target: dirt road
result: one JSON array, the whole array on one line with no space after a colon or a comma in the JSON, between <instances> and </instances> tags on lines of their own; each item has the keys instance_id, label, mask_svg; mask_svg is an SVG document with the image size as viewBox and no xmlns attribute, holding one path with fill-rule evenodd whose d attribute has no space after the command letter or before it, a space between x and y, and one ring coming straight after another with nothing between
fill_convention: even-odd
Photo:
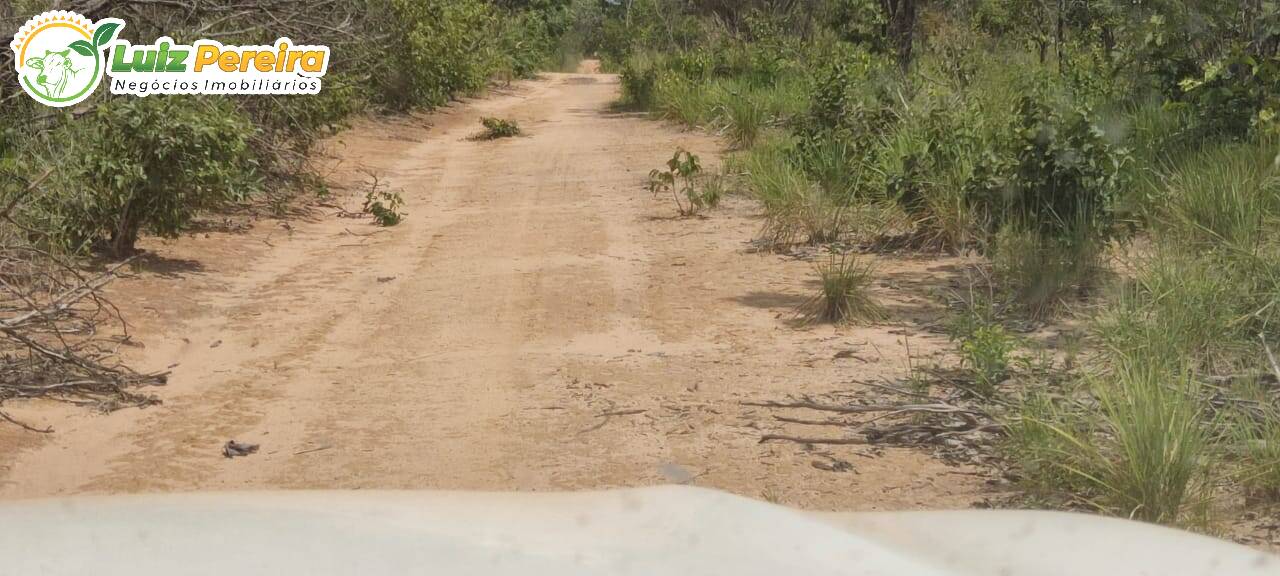
<instances>
[{"instance_id":1,"label":"dirt road","mask_svg":"<svg viewBox=\"0 0 1280 576\"><path fill-rule=\"evenodd\" d=\"M124 351L142 369L172 369L171 385L157 391L164 405L103 415L38 403L8 406L15 415L57 429L47 437L0 427L0 498L96 492L326 487L544 490L686 482L807 507L845 510L964 507L983 497L983 478L915 451L757 442L767 430L839 436L839 428L779 423L769 411L741 405L742 400L779 400L790 394L856 391L855 379L900 378L907 369L908 348L916 363L941 351L945 341L916 327L935 312L925 295L953 272L946 259L884 262L878 291L893 315L891 322L868 328L796 327L787 322L795 305L810 296L810 264L797 258L752 252L749 242L761 225L754 204L735 197L703 219L676 219L669 198L653 198L642 188L648 173L682 145L713 163L722 150L718 140L610 109L619 89L613 75L552 74L431 115L366 120L334 139L318 157L339 184L358 182L367 169L404 194L408 216L400 226L382 229L327 208L309 218L260 222L248 230L208 230L171 242L150 241L142 269L111 287L142 346ZM516 119L528 134L511 140L475 141L478 117L490 115ZM259 454L226 460L219 449L228 438L262 444ZM335 190L338 202L359 206L354 187Z\"/></svg>"}]
</instances>

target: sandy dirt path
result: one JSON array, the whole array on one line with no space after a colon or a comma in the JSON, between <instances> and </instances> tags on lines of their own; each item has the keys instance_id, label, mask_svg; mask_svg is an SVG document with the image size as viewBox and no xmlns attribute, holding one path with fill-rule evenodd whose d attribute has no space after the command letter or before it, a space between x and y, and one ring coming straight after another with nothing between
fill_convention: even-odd
<instances>
[{"instance_id":1,"label":"sandy dirt path","mask_svg":"<svg viewBox=\"0 0 1280 576\"><path fill-rule=\"evenodd\" d=\"M171 242L149 241L151 255L135 274L111 286L142 346L125 352L143 369L174 367L170 385L158 391L164 405L100 415L42 404L12 405L14 414L58 430L47 437L0 428L0 498L74 493L267 488L436 488L554 490L686 482L813 508L850 510L967 507L984 496L983 477L911 450L757 442L768 431L838 436L837 428L778 423L770 412L739 403L859 389L854 380L903 377L909 348L916 363L944 350L945 338L918 329L937 313L926 294L955 272L947 260L898 260L884 265L878 290L894 318L884 325L861 328L796 328L787 322L793 308L811 293L810 262L751 251L750 241L761 225L754 204L735 197L704 219L676 219L669 199L652 197L642 188L648 173L682 145L713 163L722 151L718 140L610 109L619 92L616 77L599 74L552 74L428 116L370 119L330 141L322 159L338 184L356 182L367 169L404 194L408 217L389 230L328 213L300 220L261 222L248 231L206 231ZM527 135L498 141L473 141L480 115L517 119ZM229 438L262 444L258 455L226 460L219 446ZM359 206L351 188L337 200Z\"/></svg>"}]
</instances>

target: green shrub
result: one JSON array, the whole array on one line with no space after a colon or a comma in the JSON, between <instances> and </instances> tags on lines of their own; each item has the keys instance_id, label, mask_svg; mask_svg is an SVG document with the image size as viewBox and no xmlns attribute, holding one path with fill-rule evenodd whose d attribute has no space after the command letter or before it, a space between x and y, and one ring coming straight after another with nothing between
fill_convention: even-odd
<instances>
[{"instance_id":1,"label":"green shrub","mask_svg":"<svg viewBox=\"0 0 1280 576\"><path fill-rule=\"evenodd\" d=\"M392 104L404 107L412 105L442 105L456 93L474 91L483 87L493 71L492 52L485 49L493 41L494 13L490 5L479 0L392 0L395 28L392 33L398 38L396 48L383 56L399 65L380 68L379 73L394 76L387 84L402 87L402 93L394 95Z\"/></svg>"},{"instance_id":2,"label":"green shrub","mask_svg":"<svg viewBox=\"0 0 1280 576\"><path fill-rule=\"evenodd\" d=\"M547 20L552 16L545 10L504 10L497 14L491 24L495 30L492 41L488 46L488 65L498 73L517 78L530 78L540 69L551 64L552 55L560 48L551 30L552 24Z\"/></svg>"},{"instance_id":3,"label":"green shrub","mask_svg":"<svg viewBox=\"0 0 1280 576\"><path fill-rule=\"evenodd\" d=\"M623 101L637 108L645 110L651 109L654 105L658 78L658 73L652 61L645 57L638 55L627 58L620 73Z\"/></svg>"},{"instance_id":4,"label":"green shrub","mask_svg":"<svg viewBox=\"0 0 1280 576\"><path fill-rule=\"evenodd\" d=\"M96 245L118 256L132 253L140 231L173 237L186 228L198 211L247 197L257 189L256 164L248 149L252 126L224 99L169 96L165 97L111 99L98 107L82 126L69 125L56 141L64 143L71 151L65 161L62 183L67 187L35 201L27 215L52 234L50 240L74 251Z\"/></svg>"},{"instance_id":5,"label":"green shrub","mask_svg":"<svg viewBox=\"0 0 1280 576\"><path fill-rule=\"evenodd\" d=\"M1011 354L1015 347L1015 341L1000 324L992 323L978 326L960 340L960 350L963 364L972 372L975 393L985 398L993 398L997 387L1008 375Z\"/></svg>"},{"instance_id":6,"label":"green shrub","mask_svg":"<svg viewBox=\"0 0 1280 576\"><path fill-rule=\"evenodd\" d=\"M866 138L879 136L896 118L894 112L897 80L888 74L882 65L864 56L852 62L837 60L817 74L809 98L809 109L798 123L797 132L807 140L830 133L857 143Z\"/></svg>"},{"instance_id":7,"label":"green shrub","mask_svg":"<svg viewBox=\"0 0 1280 576\"><path fill-rule=\"evenodd\" d=\"M1019 101L1015 112L1013 165L1008 187L989 191L985 199L994 225L1014 220L1048 235L1072 236L1077 229L1086 231L1089 237L1105 236L1110 231L1113 202L1123 187L1123 166L1128 157L1127 152L1110 144L1085 109L1074 109L1063 113L1034 96L1024 96Z\"/></svg>"},{"instance_id":8,"label":"green shrub","mask_svg":"<svg viewBox=\"0 0 1280 576\"><path fill-rule=\"evenodd\" d=\"M400 210L404 202L399 193L380 189L375 185L366 195L362 209L364 213L371 215L377 225L385 227L395 226L403 220L404 215Z\"/></svg>"},{"instance_id":9,"label":"green shrub","mask_svg":"<svg viewBox=\"0 0 1280 576\"><path fill-rule=\"evenodd\" d=\"M917 236L927 244L935 244L958 251L980 237L982 220L968 195L974 188L977 163L983 151L993 146L979 135L981 117L967 113L961 100L949 97L923 96L898 114L899 120L885 131L878 140L878 148L871 154L875 159L875 170L882 178L878 186L913 219Z\"/></svg>"},{"instance_id":10,"label":"green shrub","mask_svg":"<svg viewBox=\"0 0 1280 576\"><path fill-rule=\"evenodd\" d=\"M513 137L521 134L521 129L516 121L492 117L483 117L480 121L485 130L479 137L485 140Z\"/></svg>"},{"instance_id":11,"label":"green shrub","mask_svg":"<svg viewBox=\"0 0 1280 576\"><path fill-rule=\"evenodd\" d=\"M1252 54L1237 48L1222 58L1204 63L1200 75L1181 78L1180 86L1185 95L1185 103L1194 113L1198 130L1203 134L1215 134L1237 139L1256 131L1268 132L1274 129L1276 112L1280 110L1280 100L1273 93L1280 80L1280 67L1271 56Z\"/></svg>"}]
</instances>

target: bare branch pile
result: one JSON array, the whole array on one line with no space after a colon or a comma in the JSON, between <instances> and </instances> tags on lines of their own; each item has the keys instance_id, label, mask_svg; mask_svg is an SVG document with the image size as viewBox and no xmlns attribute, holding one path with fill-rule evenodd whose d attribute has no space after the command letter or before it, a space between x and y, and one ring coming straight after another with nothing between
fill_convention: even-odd
<instances>
[{"instance_id":1,"label":"bare branch pile","mask_svg":"<svg viewBox=\"0 0 1280 576\"><path fill-rule=\"evenodd\" d=\"M836 415L824 418L805 418L776 413L772 418L781 423L842 428L849 433L841 435L795 435L779 433L767 433L761 436L760 443L780 441L811 445L859 445L909 447L934 447L949 459L981 463L991 451L986 448L992 441L1005 433L1005 424L997 419L989 410L970 397L957 395L953 398L942 398L886 385L874 384L876 389L885 393L883 397L869 398L866 392L860 392L855 399L817 399L807 396L784 401L742 402L744 406L760 407L789 412L806 411Z\"/></svg>"},{"instance_id":2,"label":"bare branch pile","mask_svg":"<svg viewBox=\"0 0 1280 576\"><path fill-rule=\"evenodd\" d=\"M168 373L138 373L120 363L116 356L116 348L128 340L127 325L117 310L100 292L130 260L123 261L95 275L86 274L73 260L25 243L9 213L36 188L42 179L37 179L13 199L0 215L5 225L0 240L0 419L40 433L52 430L32 427L15 419L2 409L6 401L23 398L50 398L107 411L133 406L145 406L159 402L154 397L136 392L136 387L165 384Z\"/></svg>"}]
</instances>

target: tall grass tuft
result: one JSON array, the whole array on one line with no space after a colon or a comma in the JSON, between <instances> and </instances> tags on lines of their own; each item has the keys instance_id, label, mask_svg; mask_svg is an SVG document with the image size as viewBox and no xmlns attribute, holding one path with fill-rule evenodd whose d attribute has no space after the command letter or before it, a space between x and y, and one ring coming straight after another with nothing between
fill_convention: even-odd
<instances>
[{"instance_id":1,"label":"tall grass tuft","mask_svg":"<svg viewBox=\"0 0 1280 576\"><path fill-rule=\"evenodd\" d=\"M753 94L737 94L729 93L720 106L731 142L737 149L745 149L753 146L766 122L765 112L762 106L756 102Z\"/></svg>"},{"instance_id":2,"label":"tall grass tuft","mask_svg":"<svg viewBox=\"0 0 1280 576\"><path fill-rule=\"evenodd\" d=\"M1124 515L1158 523L1177 523L1189 498L1207 472L1205 456L1209 445L1196 385L1185 371L1173 371L1150 359L1121 358L1111 380L1100 383L1098 393L1105 420L1105 431L1112 443L1096 456L1100 470L1097 482L1111 508Z\"/></svg>"},{"instance_id":3,"label":"tall grass tuft","mask_svg":"<svg viewBox=\"0 0 1280 576\"><path fill-rule=\"evenodd\" d=\"M765 208L766 223L762 233L762 240L770 246L778 247L799 243L820 244L835 241L848 229L849 222L856 212L850 193L833 193L812 179L795 159L796 147L790 138L776 136L771 133L762 137L757 145L734 160L731 167L741 172L748 187Z\"/></svg>"},{"instance_id":4,"label":"tall grass tuft","mask_svg":"<svg viewBox=\"0 0 1280 576\"><path fill-rule=\"evenodd\" d=\"M1204 260L1175 249L1165 249L1138 262L1139 271L1135 277L1120 284L1110 298L1110 306L1095 319L1095 330L1106 347L1132 354L1172 362L1183 358L1193 361L1201 367L1230 364L1249 349L1247 345L1256 335L1249 333L1249 321L1262 305L1257 305L1248 283L1229 266Z\"/></svg>"},{"instance_id":5,"label":"tall grass tuft","mask_svg":"<svg viewBox=\"0 0 1280 576\"><path fill-rule=\"evenodd\" d=\"M1241 414L1232 427L1235 442L1241 447L1242 457L1242 465L1238 478L1250 499L1275 502L1280 500L1280 410L1266 400L1263 393L1259 413Z\"/></svg>"},{"instance_id":6,"label":"tall grass tuft","mask_svg":"<svg viewBox=\"0 0 1280 576\"><path fill-rule=\"evenodd\" d=\"M1170 524L1184 523L1208 486L1210 439L1205 421L1206 414L1196 385L1187 372L1149 358L1120 355L1110 373L1089 378L1088 385L1098 406L1097 413L1087 408L1054 401L1043 395L1033 395L1020 409L1021 419L1010 428L1014 456L1031 481L1051 492L1069 494L1102 511L1147 521Z\"/></svg>"},{"instance_id":7,"label":"tall grass tuft","mask_svg":"<svg viewBox=\"0 0 1280 576\"><path fill-rule=\"evenodd\" d=\"M995 236L992 249L988 252L995 278L1006 296L1019 310L1031 319L1042 319L1052 315L1072 299L1093 285L1102 266L1099 250L1087 237L1073 239L1051 238L1015 225L1006 225Z\"/></svg>"},{"instance_id":8,"label":"tall grass tuft","mask_svg":"<svg viewBox=\"0 0 1280 576\"><path fill-rule=\"evenodd\" d=\"M1263 234L1277 223L1276 217L1280 210L1280 176L1277 172L1275 147L1262 144L1228 144L1210 146L1173 167L1165 179L1163 223L1177 238L1199 245L1224 244L1237 250L1250 251L1262 238Z\"/></svg>"},{"instance_id":9,"label":"tall grass tuft","mask_svg":"<svg viewBox=\"0 0 1280 576\"><path fill-rule=\"evenodd\" d=\"M711 90L702 82L690 81L679 75L668 74L663 76L658 80L655 96L656 104L666 118L679 122L691 127L699 127L705 125L714 118L715 98Z\"/></svg>"},{"instance_id":10,"label":"tall grass tuft","mask_svg":"<svg viewBox=\"0 0 1280 576\"><path fill-rule=\"evenodd\" d=\"M832 253L827 262L819 264L816 268L822 291L803 304L798 311L800 317L806 322L822 322L845 323L864 322L871 323L883 320L886 316L885 310L871 294L869 289L873 278L874 267L870 264L861 262L853 255L843 254L838 256Z\"/></svg>"}]
</instances>

